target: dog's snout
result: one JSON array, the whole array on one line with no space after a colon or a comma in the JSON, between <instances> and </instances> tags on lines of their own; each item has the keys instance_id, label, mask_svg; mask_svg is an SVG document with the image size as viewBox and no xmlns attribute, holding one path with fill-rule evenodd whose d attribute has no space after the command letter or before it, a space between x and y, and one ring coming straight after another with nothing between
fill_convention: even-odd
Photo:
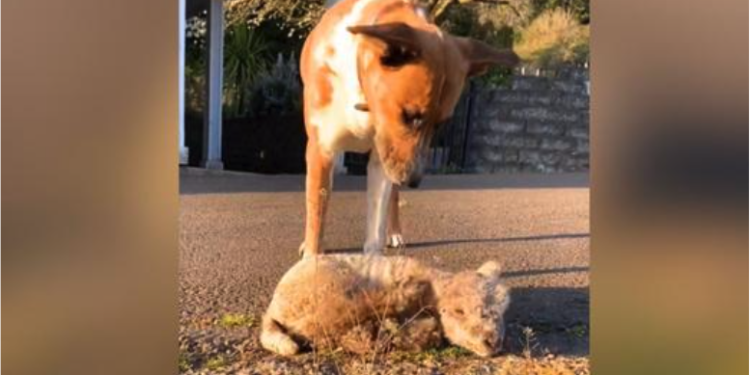
<instances>
[{"instance_id":1,"label":"dog's snout","mask_svg":"<svg viewBox=\"0 0 750 375\"><path fill-rule=\"evenodd\" d=\"M494 349L496 344L496 341L493 339L485 339L483 342L483 343L486 347L490 349Z\"/></svg>"},{"instance_id":2,"label":"dog's snout","mask_svg":"<svg viewBox=\"0 0 750 375\"><path fill-rule=\"evenodd\" d=\"M421 183L422 178L422 174L420 173L412 173L409 177L407 181L407 186L410 188L418 188Z\"/></svg>"}]
</instances>

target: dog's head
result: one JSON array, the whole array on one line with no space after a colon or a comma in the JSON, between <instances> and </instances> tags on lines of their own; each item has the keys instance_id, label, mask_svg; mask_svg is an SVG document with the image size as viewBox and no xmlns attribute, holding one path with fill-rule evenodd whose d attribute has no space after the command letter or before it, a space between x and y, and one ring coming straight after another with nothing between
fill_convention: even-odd
<instances>
[{"instance_id":1,"label":"dog's head","mask_svg":"<svg viewBox=\"0 0 750 375\"><path fill-rule=\"evenodd\" d=\"M450 117L462 91L467 78L484 73L491 65L514 66L519 61L513 50L497 50L479 41L447 35L416 13L403 12L394 20L385 20L375 25L350 27L349 31L362 37L358 58L358 67L360 82L367 102L359 108L370 111L375 127L375 147L389 179L398 184L417 185L421 177L423 156L438 125Z\"/></svg>"}]
</instances>

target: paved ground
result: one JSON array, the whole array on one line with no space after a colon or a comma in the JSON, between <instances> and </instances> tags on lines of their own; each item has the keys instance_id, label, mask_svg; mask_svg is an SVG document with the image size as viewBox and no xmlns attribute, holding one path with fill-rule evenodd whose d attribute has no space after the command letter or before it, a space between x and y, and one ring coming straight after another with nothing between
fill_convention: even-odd
<instances>
[{"instance_id":1,"label":"paved ground","mask_svg":"<svg viewBox=\"0 0 750 375\"><path fill-rule=\"evenodd\" d=\"M473 175L427 176L421 189L404 191L403 224L408 245L404 252L437 266L452 270L477 267L487 259L499 259L504 265L508 283L513 289L513 301L508 313L509 329L508 352L519 352L523 349L521 327L527 326L533 329L538 352L569 356L587 356L589 349L589 199L588 176L579 174L558 175ZM304 207L303 176L270 176L186 169L181 171L180 264L181 341L184 347L197 344L201 335L230 346L249 345L241 337L256 335L255 329L229 332L212 328L228 314L237 314L255 319L261 315L280 276L298 259L297 250L302 240ZM326 247L336 251L359 251L364 240L365 214L364 177L337 176L327 224Z\"/></svg>"}]
</instances>

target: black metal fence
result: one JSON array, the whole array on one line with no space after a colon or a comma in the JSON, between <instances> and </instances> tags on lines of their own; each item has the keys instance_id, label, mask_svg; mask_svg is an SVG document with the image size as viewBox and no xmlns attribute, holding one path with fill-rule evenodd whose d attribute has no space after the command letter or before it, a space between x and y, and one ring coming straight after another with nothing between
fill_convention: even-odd
<instances>
[{"instance_id":1,"label":"black metal fence","mask_svg":"<svg viewBox=\"0 0 750 375\"><path fill-rule=\"evenodd\" d=\"M506 87L488 87L477 83L469 85L459 101L450 120L438 128L425 159L425 172L436 174L465 173L587 171L589 166L589 87L588 72L585 67L560 72L554 76L517 74ZM240 120L225 120L223 133L224 147L223 158L227 169L266 173L304 173L305 134L301 114L289 117L275 117ZM187 131L186 138L190 151L190 165L199 165L202 146L202 116L186 116ZM366 174L368 155L347 153L343 161L350 174Z\"/></svg>"},{"instance_id":2,"label":"black metal fence","mask_svg":"<svg viewBox=\"0 0 750 375\"><path fill-rule=\"evenodd\" d=\"M426 171L429 173L436 173L440 174L449 173L459 173L463 171L466 161L467 150L469 146L468 142L471 129L471 115L473 108L474 85L470 84L467 90L461 97L450 120L442 124L433 138L432 143L426 163Z\"/></svg>"}]
</instances>

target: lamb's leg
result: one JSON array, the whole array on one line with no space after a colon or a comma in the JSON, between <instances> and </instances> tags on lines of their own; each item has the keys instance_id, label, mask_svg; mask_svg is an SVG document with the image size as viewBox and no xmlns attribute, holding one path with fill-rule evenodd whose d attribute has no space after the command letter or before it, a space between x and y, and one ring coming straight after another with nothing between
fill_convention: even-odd
<instances>
[{"instance_id":1,"label":"lamb's leg","mask_svg":"<svg viewBox=\"0 0 750 375\"><path fill-rule=\"evenodd\" d=\"M261 346L272 352L285 356L291 356L297 354L299 351L299 346L284 330L278 323L266 314L263 319L262 326L262 331L260 337Z\"/></svg>"},{"instance_id":2,"label":"lamb's leg","mask_svg":"<svg viewBox=\"0 0 750 375\"><path fill-rule=\"evenodd\" d=\"M437 347L442 343L442 333L439 322L435 317L429 316L422 316L415 319L411 320L401 328L393 338L394 347L400 350L416 352Z\"/></svg>"}]
</instances>

